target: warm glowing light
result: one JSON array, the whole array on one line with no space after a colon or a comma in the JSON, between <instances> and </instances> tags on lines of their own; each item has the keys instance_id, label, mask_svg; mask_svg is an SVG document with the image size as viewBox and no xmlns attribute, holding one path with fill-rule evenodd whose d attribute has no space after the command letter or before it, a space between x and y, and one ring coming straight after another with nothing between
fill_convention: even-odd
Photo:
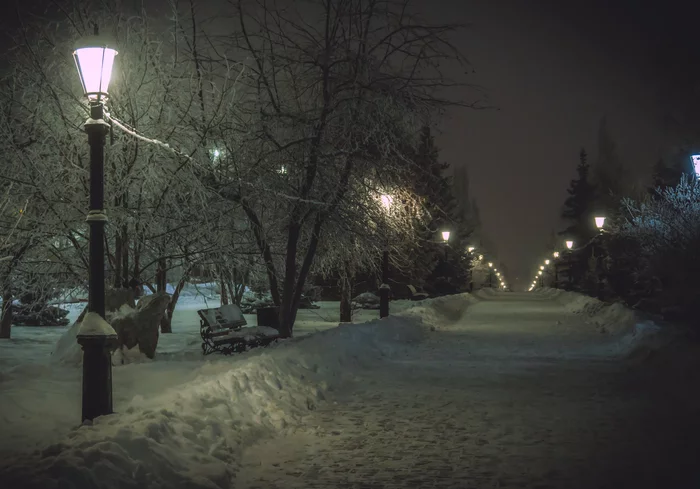
<instances>
[{"instance_id":1,"label":"warm glowing light","mask_svg":"<svg viewBox=\"0 0 700 489\"><path fill-rule=\"evenodd\" d=\"M570 240L568 240L565 242L567 249L571 250L573 248L574 244L574 242Z\"/></svg>"},{"instance_id":2,"label":"warm glowing light","mask_svg":"<svg viewBox=\"0 0 700 489\"><path fill-rule=\"evenodd\" d=\"M84 94L90 99L96 100L104 97L108 94L108 90L111 79L114 60L117 54L116 50L108 46L106 42L98 37L96 36L84 40L81 46L74 51L74 57L83 88Z\"/></svg>"},{"instance_id":3,"label":"warm glowing light","mask_svg":"<svg viewBox=\"0 0 700 489\"><path fill-rule=\"evenodd\" d=\"M491 262L489 262L488 265L491 269L493 267L493 263Z\"/></svg>"},{"instance_id":4,"label":"warm glowing light","mask_svg":"<svg viewBox=\"0 0 700 489\"><path fill-rule=\"evenodd\" d=\"M483 260L484 256L483 255L479 255L478 258L480 261Z\"/></svg>"},{"instance_id":5,"label":"warm glowing light","mask_svg":"<svg viewBox=\"0 0 700 489\"><path fill-rule=\"evenodd\" d=\"M596 227L599 229L601 229L605 226L604 225L606 218L601 216L599 216L594 218L595 220Z\"/></svg>"},{"instance_id":6,"label":"warm glowing light","mask_svg":"<svg viewBox=\"0 0 700 489\"><path fill-rule=\"evenodd\" d=\"M697 178L700 179L700 154L695 154L697 155L692 155L691 158L695 173Z\"/></svg>"},{"instance_id":7,"label":"warm glowing light","mask_svg":"<svg viewBox=\"0 0 700 489\"><path fill-rule=\"evenodd\" d=\"M553 254L554 259L555 258L558 258L560 255L561 254L557 251L556 250Z\"/></svg>"},{"instance_id":8,"label":"warm glowing light","mask_svg":"<svg viewBox=\"0 0 700 489\"><path fill-rule=\"evenodd\" d=\"M393 201L393 197L390 195L386 194L382 194L381 197L381 202L384 207L387 211L391 208ZM448 233L448 239L449 237L449 231ZM443 234L443 240L444 238L444 232Z\"/></svg>"},{"instance_id":9,"label":"warm glowing light","mask_svg":"<svg viewBox=\"0 0 700 489\"><path fill-rule=\"evenodd\" d=\"M445 243L449 241L450 235L451 234L450 231L442 231L442 238Z\"/></svg>"},{"instance_id":10,"label":"warm glowing light","mask_svg":"<svg viewBox=\"0 0 700 489\"><path fill-rule=\"evenodd\" d=\"M470 253L474 251L475 249L475 247L474 246L470 246L469 248L468 246L468 252Z\"/></svg>"},{"instance_id":11,"label":"warm glowing light","mask_svg":"<svg viewBox=\"0 0 700 489\"><path fill-rule=\"evenodd\" d=\"M546 260L545 261L545 265L549 265L550 264L550 260L548 259Z\"/></svg>"},{"instance_id":12,"label":"warm glowing light","mask_svg":"<svg viewBox=\"0 0 700 489\"><path fill-rule=\"evenodd\" d=\"M544 270L545 267L543 266L538 267L541 269L539 270Z\"/></svg>"},{"instance_id":13,"label":"warm glowing light","mask_svg":"<svg viewBox=\"0 0 700 489\"><path fill-rule=\"evenodd\" d=\"M539 270L538 275L542 275L542 271L540 271Z\"/></svg>"}]
</instances>

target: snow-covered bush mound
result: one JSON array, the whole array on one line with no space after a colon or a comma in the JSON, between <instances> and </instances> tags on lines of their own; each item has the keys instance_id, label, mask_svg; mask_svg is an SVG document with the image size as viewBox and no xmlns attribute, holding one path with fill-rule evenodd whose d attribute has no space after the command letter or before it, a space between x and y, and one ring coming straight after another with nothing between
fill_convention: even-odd
<instances>
[{"instance_id":1,"label":"snow-covered bush mound","mask_svg":"<svg viewBox=\"0 0 700 489\"><path fill-rule=\"evenodd\" d=\"M427 302L424 312L412 310L380 320L358 325L348 324L307 337L283 342L276 347L234 357L218 357L212 361L193 365L194 371L188 381L148 398L136 396L126 405L117 407L117 414L96 419L94 425L84 425L74 429L61 441L29 454L15 454L0 461L0 487L44 488L67 487L94 488L233 488L236 463L241 447L262 435L293 429L301 423L305 414L323 400L325 391L339 388L353 380L358 369L375 366L382 357L402 351L411 343L421 340L426 328L422 321L430 322L442 304L446 305L457 299L443 298ZM163 375L168 375L167 362L158 361L123 368L147 369L158 363Z\"/></svg>"},{"instance_id":2,"label":"snow-covered bush mound","mask_svg":"<svg viewBox=\"0 0 700 489\"><path fill-rule=\"evenodd\" d=\"M480 298L489 298L494 296L498 294L498 293L495 288L485 287L473 292L473 295Z\"/></svg>"},{"instance_id":3,"label":"snow-covered bush mound","mask_svg":"<svg viewBox=\"0 0 700 489\"><path fill-rule=\"evenodd\" d=\"M421 319L425 324L434 327L442 327L459 321L465 313L471 304L479 301L479 299L468 293L444 296L419 302L417 306L410 308L401 314L406 317L413 317Z\"/></svg>"}]
</instances>

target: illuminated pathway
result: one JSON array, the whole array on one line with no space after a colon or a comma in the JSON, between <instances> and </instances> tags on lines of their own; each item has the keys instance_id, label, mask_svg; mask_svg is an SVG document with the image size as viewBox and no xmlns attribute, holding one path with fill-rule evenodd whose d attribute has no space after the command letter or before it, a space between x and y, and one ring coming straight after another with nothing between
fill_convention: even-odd
<instances>
[{"instance_id":1,"label":"illuminated pathway","mask_svg":"<svg viewBox=\"0 0 700 489\"><path fill-rule=\"evenodd\" d=\"M262 441L243 452L236 488L504 488L689 488L687 473L696 465L698 416L686 416L682 410L672 415L667 410L685 402L670 397L663 382L652 383L647 369L640 369L601 353L604 336L556 303L531 294L508 294L473 305L453 326L432 332L426 342L410 350L404 358L386 362L385 368L367 373L345 392L338 392L303 421L307 428L282 438Z\"/></svg>"}]
</instances>

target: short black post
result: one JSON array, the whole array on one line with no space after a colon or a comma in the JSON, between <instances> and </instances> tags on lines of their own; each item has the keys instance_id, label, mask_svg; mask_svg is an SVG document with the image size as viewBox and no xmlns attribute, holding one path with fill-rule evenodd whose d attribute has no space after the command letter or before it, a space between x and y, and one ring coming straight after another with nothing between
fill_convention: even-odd
<instances>
[{"instance_id":1,"label":"short black post","mask_svg":"<svg viewBox=\"0 0 700 489\"><path fill-rule=\"evenodd\" d=\"M389 252L388 247L384 249L382 263L382 283L379 290L380 300L380 319L389 316L390 287L388 283L389 279Z\"/></svg>"},{"instance_id":2,"label":"short black post","mask_svg":"<svg viewBox=\"0 0 700 489\"><path fill-rule=\"evenodd\" d=\"M105 322L105 289L104 248L105 226L107 218L103 208L104 198L104 146L108 125L104 120L104 106L102 100L90 101L90 119L84 124L90 147L90 203L87 219L90 229L89 252L89 272L88 313L82 323L76 338L83 350L82 417L83 421L113 413L112 394L111 352L116 346L116 332Z\"/></svg>"},{"instance_id":3,"label":"short black post","mask_svg":"<svg viewBox=\"0 0 700 489\"><path fill-rule=\"evenodd\" d=\"M558 264L555 260L554 265L554 275L553 286L554 288L558 288L559 284L558 283Z\"/></svg>"}]
</instances>

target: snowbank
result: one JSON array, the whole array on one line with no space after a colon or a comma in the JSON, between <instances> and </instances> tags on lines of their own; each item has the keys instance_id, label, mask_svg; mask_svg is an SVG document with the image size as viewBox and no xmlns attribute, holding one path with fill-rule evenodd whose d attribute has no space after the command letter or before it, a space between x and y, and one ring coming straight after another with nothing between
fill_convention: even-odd
<instances>
[{"instance_id":1,"label":"snowbank","mask_svg":"<svg viewBox=\"0 0 700 489\"><path fill-rule=\"evenodd\" d=\"M599 332L615 335L632 333L635 326L640 320L634 311L619 303L608 304L589 296L574 292L548 288L537 290L536 293L550 299L557 300L568 312L583 315L588 323L595 326Z\"/></svg>"},{"instance_id":2,"label":"snowbank","mask_svg":"<svg viewBox=\"0 0 700 489\"><path fill-rule=\"evenodd\" d=\"M568 312L582 316L586 324L594 326L599 333L611 336L611 341L595 349L599 354L626 357L630 359L646 358L650 352L666 348L673 340L675 333L668 328L663 328L653 321L642 316L620 303L605 303L595 298L575 292L549 288L539 289L536 293L549 299L555 300L565 308Z\"/></svg>"},{"instance_id":3,"label":"snowbank","mask_svg":"<svg viewBox=\"0 0 700 489\"><path fill-rule=\"evenodd\" d=\"M63 439L35 451L7 456L0 462L0 486L31 488L76 487L84 488L145 487L227 488L232 486L236 461L241 446L262 435L293 429L303 422L305 414L323 400L325 391L336 389L353 380L358 370L373 366L383 357L404 351L408 345L421 340L428 324L435 320L442 325L463 311L465 299L452 297L423 301L420 308L413 308L385 319L362 324L348 324L310 336L285 341L272 348L252 352L237 357L217 358L192 364L194 369L186 376L182 375L182 362L152 362L128 365L115 370L115 382L122 371L151 383L161 382L171 387L147 396L137 394L122 406L116 406L117 414L96 419L94 424L75 427ZM173 376L180 376L181 382L173 382ZM449 312L440 312L445 306Z\"/></svg>"}]
</instances>

